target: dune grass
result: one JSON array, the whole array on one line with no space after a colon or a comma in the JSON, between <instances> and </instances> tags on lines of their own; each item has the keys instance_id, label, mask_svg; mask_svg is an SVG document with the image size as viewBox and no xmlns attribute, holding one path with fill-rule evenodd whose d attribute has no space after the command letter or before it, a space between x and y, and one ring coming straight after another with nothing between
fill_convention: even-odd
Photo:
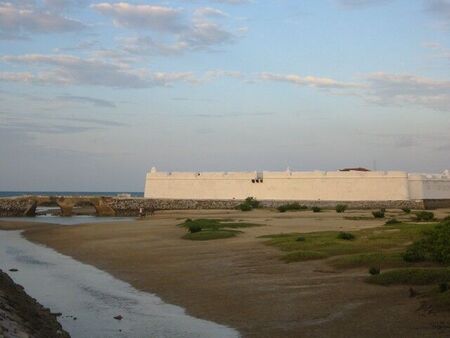
<instances>
[{"instance_id":1,"label":"dune grass","mask_svg":"<svg viewBox=\"0 0 450 338\"><path fill-rule=\"evenodd\" d=\"M221 239L233 237L242 232L241 231L233 230L232 229L253 227L258 226L263 226L260 224L249 223L243 222L237 222L233 220L229 219L187 219L182 223L178 226L184 227L188 230L196 228L196 232L190 232L183 236L182 239L195 240L208 240Z\"/></svg>"},{"instance_id":2,"label":"dune grass","mask_svg":"<svg viewBox=\"0 0 450 338\"><path fill-rule=\"evenodd\" d=\"M339 232L335 231L325 232L320 232L301 234L304 239L303 241L297 241L300 233L280 234L270 235L261 237L269 239L264 243L278 248L286 254L282 256L282 259L288 262L292 262L335 257L329 260L330 264L338 268L349 268L367 266L374 264L393 267L398 266L412 266L407 263L402 261L400 254L408 244L422 237L423 231L434 228L435 224L409 224L404 223L390 226L356 231L351 232L356 238L352 240L339 239Z\"/></svg>"}]
</instances>

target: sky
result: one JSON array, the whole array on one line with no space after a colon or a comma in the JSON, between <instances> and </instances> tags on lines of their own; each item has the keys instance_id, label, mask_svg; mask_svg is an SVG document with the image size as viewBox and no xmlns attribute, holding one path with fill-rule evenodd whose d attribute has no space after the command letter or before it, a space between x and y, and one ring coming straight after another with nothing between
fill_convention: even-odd
<instances>
[{"instance_id":1,"label":"sky","mask_svg":"<svg viewBox=\"0 0 450 338\"><path fill-rule=\"evenodd\" d=\"M141 0L126 2L79 0L0 0L0 190L131 191L143 191L146 172L152 167L166 171L206 171L329 170L358 166L381 170L404 170L412 172L440 172L450 167L450 0Z\"/></svg>"}]
</instances>

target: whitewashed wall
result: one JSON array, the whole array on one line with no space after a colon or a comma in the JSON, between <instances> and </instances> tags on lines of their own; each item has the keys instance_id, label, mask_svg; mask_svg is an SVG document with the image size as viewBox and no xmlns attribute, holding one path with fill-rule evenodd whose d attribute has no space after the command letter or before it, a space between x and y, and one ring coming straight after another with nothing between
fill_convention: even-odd
<instances>
[{"instance_id":1,"label":"whitewashed wall","mask_svg":"<svg viewBox=\"0 0 450 338\"><path fill-rule=\"evenodd\" d=\"M410 198L418 200L421 199L450 199L450 177L447 170L442 174L409 174L409 182Z\"/></svg>"},{"instance_id":2,"label":"whitewashed wall","mask_svg":"<svg viewBox=\"0 0 450 338\"><path fill-rule=\"evenodd\" d=\"M152 171L147 174L145 197L149 198L184 199L244 199L249 196L262 200L306 200L341 201L369 201L439 199L450 199L450 180L448 175L434 175L412 174L396 171L386 171L360 172L356 171L344 172L323 172L319 171L309 172L264 172L259 175L255 172L204 172L200 173L180 172L169 173ZM262 182L257 181L262 178Z\"/></svg>"}]
</instances>

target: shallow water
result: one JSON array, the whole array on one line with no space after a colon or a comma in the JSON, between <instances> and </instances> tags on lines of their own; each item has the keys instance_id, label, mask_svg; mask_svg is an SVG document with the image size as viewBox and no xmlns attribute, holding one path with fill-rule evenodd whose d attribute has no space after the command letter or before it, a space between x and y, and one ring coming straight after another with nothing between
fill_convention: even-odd
<instances>
[{"instance_id":1,"label":"shallow water","mask_svg":"<svg viewBox=\"0 0 450 338\"><path fill-rule=\"evenodd\" d=\"M58 320L73 337L172 337L239 337L238 332L230 328L186 315L182 308L162 302L157 296L136 290L131 286L92 266L86 265L46 247L29 242L21 236L20 231L0 231L0 268L6 272L15 267L19 272L8 272L14 281L25 287L26 292L52 311L62 313ZM119 321L112 317L122 315L123 319Z\"/></svg>"},{"instance_id":2,"label":"shallow water","mask_svg":"<svg viewBox=\"0 0 450 338\"><path fill-rule=\"evenodd\" d=\"M25 217L0 217L0 221L8 221L15 222L13 221L37 222L57 224L68 225L72 225L88 223L115 222L135 220L137 218L129 217L98 217L91 215L79 215L75 216L67 217L48 215L41 215L43 216Z\"/></svg>"}]
</instances>

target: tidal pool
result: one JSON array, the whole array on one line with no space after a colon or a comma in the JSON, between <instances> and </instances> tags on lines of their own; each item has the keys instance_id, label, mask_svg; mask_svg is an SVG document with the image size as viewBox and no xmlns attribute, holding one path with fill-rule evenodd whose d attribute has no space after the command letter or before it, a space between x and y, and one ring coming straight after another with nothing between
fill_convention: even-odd
<instances>
[{"instance_id":1,"label":"tidal pool","mask_svg":"<svg viewBox=\"0 0 450 338\"><path fill-rule=\"evenodd\" d=\"M165 303L155 295L139 291L128 284L92 266L84 264L51 249L31 242L22 237L20 231L0 231L0 268L8 273L15 282L24 286L26 292L55 313L62 313L58 320L69 334L74 338L125 337L209 337L239 337L239 333L231 328L187 315L183 308ZM113 317L121 315L123 320L117 320ZM15 267L18 272L8 272Z\"/></svg>"}]
</instances>

